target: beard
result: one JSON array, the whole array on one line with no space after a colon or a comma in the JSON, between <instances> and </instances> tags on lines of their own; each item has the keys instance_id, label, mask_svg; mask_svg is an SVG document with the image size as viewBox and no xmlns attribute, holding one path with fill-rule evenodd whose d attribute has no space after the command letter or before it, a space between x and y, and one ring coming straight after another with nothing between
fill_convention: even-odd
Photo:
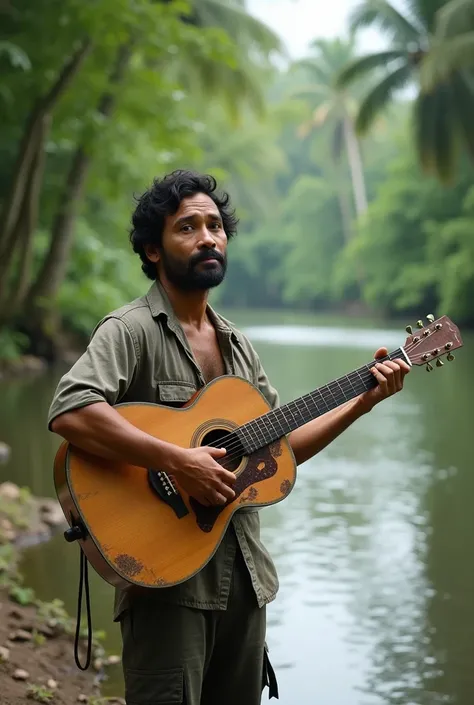
<instances>
[{"instance_id":1,"label":"beard","mask_svg":"<svg viewBox=\"0 0 474 705\"><path fill-rule=\"evenodd\" d=\"M208 250L202 250L185 262L162 250L161 255L161 262L165 274L170 283L182 291L203 291L218 286L223 280L225 276L227 267L227 257L213 249ZM213 257L217 261L205 263L205 260Z\"/></svg>"}]
</instances>

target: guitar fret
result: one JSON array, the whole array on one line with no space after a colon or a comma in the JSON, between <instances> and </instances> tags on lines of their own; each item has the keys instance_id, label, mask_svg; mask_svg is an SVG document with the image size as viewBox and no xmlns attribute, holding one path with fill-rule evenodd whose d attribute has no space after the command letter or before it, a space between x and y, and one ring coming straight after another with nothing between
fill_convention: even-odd
<instances>
[{"instance_id":1,"label":"guitar fret","mask_svg":"<svg viewBox=\"0 0 474 705\"><path fill-rule=\"evenodd\" d=\"M234 431L244 446L245 452L249 453L267 445L314 419L322 415L375 386L377 382L370 371L373 366L374 361L355 370L347 375L341 377L299 398L248 422ZM398 349L379 361L403 358L402 350Z\"/></svg>"},{"instance_id":2,"label":"guitar fret","mask_svg":"<svg viewBox=\"0 0 474 705\"><path fill-rule=\"evenodd\" d=\"M345 393L338 380L335 380L335 382L338 386L341 391L341 393L343 397L344 401L347 401L347 397Z\"/></svg>"}]
</instances>

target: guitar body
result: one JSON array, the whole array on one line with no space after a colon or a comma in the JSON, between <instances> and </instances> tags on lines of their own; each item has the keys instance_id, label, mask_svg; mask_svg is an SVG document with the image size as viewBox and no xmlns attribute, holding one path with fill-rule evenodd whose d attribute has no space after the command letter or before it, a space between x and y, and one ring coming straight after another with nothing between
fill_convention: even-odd
<instances>
[{"instance_id":1,"label":"guitar body","mask_svg":"<svg viewBox=\"0 0 474 705\"><path fill-rule=\"evenodd\" d=\"M162 493L157 492L159 474L140 467L101 459L64 442L57 452L54 469L56 492L70 526L83 526L86 534L78 541L92 566L108 582L123 589L135 585L154 588L168 587L189 579L205 566L218 548L233 514L239 509L265 506L281 501L292 490L296 477L296 465L292 450L285 436L274 443L246 456L228 449L224 466L234 471L237 477L234 500L221 507L205 507L189 496L174 478L174 493L161 479ZM268 402L250 382L238 377L224 376L213 381L194 397L188 406L178 409L147 403L120 404L113 408L131 423L151 435L186 448L218 443L218 438L269 411ZM167 500L171 493L177 503L171 507Z\"/></svg>"}]
</instances>

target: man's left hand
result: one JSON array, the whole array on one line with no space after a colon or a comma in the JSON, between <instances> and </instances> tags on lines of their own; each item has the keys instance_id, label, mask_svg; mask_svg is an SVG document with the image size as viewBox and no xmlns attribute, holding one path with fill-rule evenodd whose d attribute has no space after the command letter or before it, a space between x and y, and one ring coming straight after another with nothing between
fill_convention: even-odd
<instances>
[{"instance_id":1,"label":"man's left hand","mask_svg":"<svg viewBox=\"0 0 474 705\"><path fill-rule=\"evenodd\" d=\"M359 397L359 401L364 411L370 411L376 404L385 399L402 390L405 376L409 372L411 368L405 360L398 359L394 361L388 360L376 364L371 370L378 383L376 387L364 393ZM386 357L389 354L387 348L379 348L374 356L375 360Z\"/></svg>"}]
</instances>

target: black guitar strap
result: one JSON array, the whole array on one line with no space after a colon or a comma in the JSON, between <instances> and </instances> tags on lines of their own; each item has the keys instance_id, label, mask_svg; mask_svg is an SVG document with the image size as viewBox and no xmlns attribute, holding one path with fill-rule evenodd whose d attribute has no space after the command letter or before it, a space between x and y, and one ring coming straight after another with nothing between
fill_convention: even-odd
<instances>
[{"instance_id":1,"label":"black guitar strap","mask_svg":"<svg viewBox=\"0 0 474 705\"><path fill-rule=\"evenodd\" d=\"M80 570L78 595L77 614L76 629L74 645L74 656L75 662L78 668L83 671L87 670L90 666L92 650L92 625L90 601L88 573L88 561L81 547L80 548ZM81 627L83 588L85 593L86 603L87 625L87 652L85 665L81 664L79 658L79 643Z\"/></svg>"}]
</instances>

